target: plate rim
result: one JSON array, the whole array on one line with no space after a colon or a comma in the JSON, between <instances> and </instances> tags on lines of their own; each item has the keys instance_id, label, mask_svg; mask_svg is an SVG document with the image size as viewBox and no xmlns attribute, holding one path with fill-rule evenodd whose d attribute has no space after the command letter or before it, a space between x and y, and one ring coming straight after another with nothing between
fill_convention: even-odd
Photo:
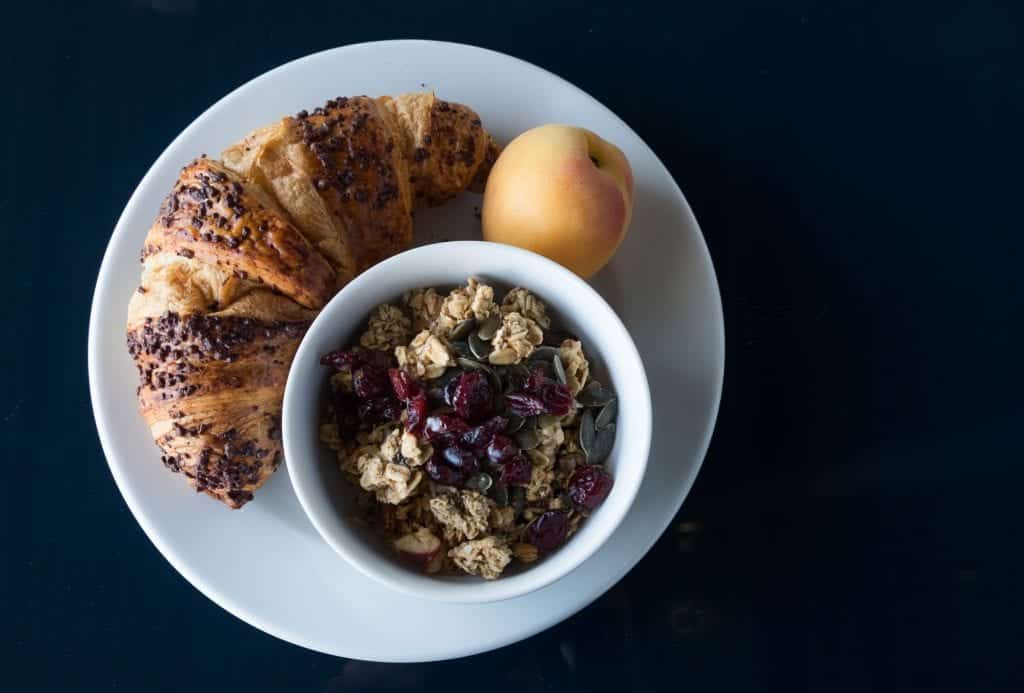
<instances>
[{"instance_id":1,"label":"plate rim","mask_svg":"<svg viewBox=\"0 0 1024 693\"><path fill-rule=\"evenodd\" d=\"M716 269L702 229L679 184L657 154L632 127L599 100L558 74L520 58L492 49L465 43L424 39L389 39L341 45L294 58L243 82L206 108L167 144L139 181L118 217L105 247L90 305L87 352L90 404L104 456L116 486L136 522L164 559L201 594L234 617L280 640L323 654L351 659L394 663L440 661L483 653L527 639L571 617L591 604L629 573L662 536L688 496L707 456L717 423L724 386L726 337L721 291ZM618 561L625 569L612 570L592 590L592 595L569 613L552 612L553 616L538 620L529 627L510 636L483 638L472 646L440 656L400 658L379 658L339 654L280 624L266 621L216 587L198 577L150 524L142 508L143 503L130 492L127 482L117 466L112 463L115 436L107 422L110 416L99 416L108 409L97 393L95 374L100 367L98 315L107 275L113 274L112 248L122 226L140 203L142 192L180 140L187 137L212 114L238 97L239 92L301 62L312 61L330 54L359 50L401 47L443 47L482 52L557 81L561 86L582 95L637 139L648 151L683 203L687 215L697 233L702 260L709 270L714 287L714 328L719 335L721 348L713 376L714 396L693 468L687 476L672 510L648 540L634 545L627 561Z\"/></svg>"}]
</instances>

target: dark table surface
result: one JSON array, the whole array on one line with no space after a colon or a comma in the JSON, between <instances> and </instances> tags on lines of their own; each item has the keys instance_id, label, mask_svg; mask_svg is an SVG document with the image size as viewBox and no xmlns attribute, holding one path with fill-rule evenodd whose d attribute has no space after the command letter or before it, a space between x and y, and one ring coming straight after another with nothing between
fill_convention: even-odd
<instances>
[{"instance_id":1,"label":"dark table surface","mask_svg":"<svg viewBox=\"0 0 1024 693\"><path fill-rule=\"evenodd\" d=\"M1019 2L684 2L672 10L639 3L216 3L199 0L133 0L112 4L28 3L5 7L2 213L6 384L0 406L6 480L2 690L275 690L682 690L975 691L1018 690L1024 642L1020 494L1023 481L1021 327L1024 315L1021 165L1024 118L1024 13ZM464 660L420 665L371 664L319 655L276 640L220 610L175 572L142 534L116 490L98 444L88 398L85 352L88 307L101 256L117 216L151 161L184 126L229 89L285 61L335 45L399 36L475 43L532 61L574 82L616 111L651 145L675 176L700 220L719 273L727 326L727 379L716 433L697 483L671 528L625 579L582 613L522 643Z\"/></svg>"}]
</instances>

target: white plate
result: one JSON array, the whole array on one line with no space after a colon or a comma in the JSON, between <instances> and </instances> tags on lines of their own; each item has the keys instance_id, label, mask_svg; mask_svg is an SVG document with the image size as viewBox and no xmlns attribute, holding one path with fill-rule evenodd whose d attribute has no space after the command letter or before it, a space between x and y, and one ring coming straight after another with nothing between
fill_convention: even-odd
<instances>
[{"instance_id":1,"label":"white plate","mask_svg":"<svg viewBox=\"0 0 1024 693\"><path fill-rule=\"evenodd\" d=\"M92 400L100 438L116 483L144 531L173 566L205 595L239 618L272 635L308 648L345 657L382 661L426 661L470 655L512 643L559 622L600 596L638 561L666 528L690 489L708 447L719 403L724 369L724 330L721 304L711 260L695 220L679 188L653 153L623 121L578 88L532 65L498 53L463 45L423 41L391 41L348 46L312 55L277 68L235 90L205 112L178 136L146 174L119 219L101 266L92 307L89 338L89 371ZM552 121L586 126L622 148L634 168L636 195L631 232L612 263L593 283L623 319L645 360L654 406L654 438L647 474L631 512L605 546L567 577L535 593L495 604L465 605L419 601L385 589L348 565L323 542L301 511L283 467L243 510L233 512L194 491L164 468L143 421L135 413L136 372L125 348L124 325L127 303L139 280L138 251L160 204L184 164L203 151L213 156L254 128L339 95L401 93L425 88L474 108L499 141L506 142L525 129ZM419 238L471 238L478 235L477 196L467 195L443 207L416 215Z\"/></svg>"}]
</instances>

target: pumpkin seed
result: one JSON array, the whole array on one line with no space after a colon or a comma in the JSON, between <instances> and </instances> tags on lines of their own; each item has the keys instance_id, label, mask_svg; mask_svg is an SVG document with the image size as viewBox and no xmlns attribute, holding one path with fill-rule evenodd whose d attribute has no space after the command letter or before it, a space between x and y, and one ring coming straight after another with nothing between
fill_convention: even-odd
<instances>
[{"instance_id":1,"label":"pumpkin seed","mask_svg":"<svg viewBox=\"0 0 1024 693\"><path fill-rule=\"evenodd\" d=\"M545 428L549 427L554 425L560 421L560 417L546 414L538 416L537 422L538 427Z\"/></svg>"},{"instance_id":2,"label":"pumpkin seed","mask_svg":"<svg viewBox=\"0 0 1024 693\"><path fill-rule=\"evenodd\" d=\"M538 426L538 416L530 416L525 419L524 425L523 429L535 430Z\"/></svg>"},{"instance_id":3,"label":"pumpkin seed","mask_svg":"<svg viewBox=\"0 0 1024 693\"><path fill-rule=\"evenodd\" d=\"M522 429L515 436L517 444L521 450L530 450L536 448L539 444L539 437L535 431L530 429Z\"/></svg>"},{"instance_id":4,"label":"pumpkin seed","mask_svg":"<svg viewBox=\"0 0 1024 693\"><path fill-rule=\"evenodd\" d=\"M519 377L517 373L512 371L512 367L498 366L496 369L501 377L503 388L505 391L510 392L520 389L524 380Z\"/></svg>"},{"instance_id":5,"label":"pumpkin seed","mask_svg":"<svg viewBox=\"0 0 1024 693\"><path fill-rule=\"evenodd\" d=\"M476 370L489 370L488 367L484 364L471 358L459 357L456 362L465 369Z\"/></svg>"},{"instance_id":6,"label":"pumpkin seed","mask_svg":"<svg viewBox=\"0 0 1024 693\"><path fill-rule=\"evenodd\" d=\"M434 381L435 385L442 388L444 387L454 379L460 377L463 371L458 368L449 368L440 376Z\"/></svg>"},{"instance_id":7,"label":"pumpkin seed","mask_svg":"<svg viewBox=\"0 0 1024 693\"><path fill-rule=\"evenodd\" d=\"M604 461L610 453L614 445L616 427L613 422L605 428L597 431L592 446L587 452L587 461L591 464L598 464Z\"/></svg>"},{"instance_id":8,"label":"pumpkin seed","mask_svg":"<svg viewBox=\"0 0 1024 693\"><path fill-rule=\"evenodd\" d=\"M530 375L530 370L524 365L520 363L507 366L506 368L506 372L510 377L513 376L521 378L525 381Z\"/></svg>"},{"instance_id":9,"label":"pumpkin seed","mask_svg":"<svg viewBox=\"0 0 1024 693\"><path fill-rule=\"evenodd\" d=\"M476 320L472 318L459 322L452 331L450 336L450 340L463 340L467 338L476 325Z\"/></svg>"},{"instance_id":10,"label":"pumpkin seed","mask_svg":"<svg viewBox=\"0 0 1024 693\"><path fill-rule=\"evenodd\" d=\"M555 354L552 363L554 373L558 382L563 385L567 385L567 378L563 363L559 354Z\"/></svg>"},{"instance_id":11,"label":"pumpkin seed","mask_svg":"<svg viewBox=\"0 0 1024 693\"><path fill-rule=\"evenodd\" d=\"M499 315L495 314L489 318L482 324L477 332L478 337L486 341L491 341L499 328L501 324L501 319Z\"/></svg>"},{"instance_id":12,"label":"pumpkin seed","mask_svg":"<svg viewBox=\"0 0 1024 693\"><path fill-rule=\"evenodd\" d=\"M530 362L534 369L540 368L546 377L550 379L554 376L554 367L552 361L542 360Z\"/></svg>"},{"instance_id":13,"label":"pumpkin seed","mask_svg":"<svg viewBox=\"0 0 1024 693\"><path fill-rule=\"evenodd\" d=\"M511 491L511 503L513 507L515 516L517 519L522 516L526 504L525 491L522 487L514 487Z\"/></svg>"},{"instance_id":14,"label":"pumpkin seed","mask_svg":"<svg viewBox=\"0 0 1024 693\"><path fill-rule=\"evenodd\" d=\"M616 397L613 392L605 388L597 381L592 381L577 395L577 401L582 405L586 407L600 407L606 405Z\"/></svg>"},{"instance_id":15,"label":"pumpkin seed","mask_svg":"<svg viewBox=\"0 0 1024 693\"><path fill-rule=\"evenodd\" d=\"M595 428L600 431L613 424L617 416L617 400L613 399L602 408L595 419Z\"/></svg>"},{"instance_id":16,"label":"pumpkin seed","mask_svg":"<svg viewBox=\"0 0 1024 693\"><path fill-rule=\"evenodd\" d=\"M509 493L508 488L505 484L499 483L495 483L490 489L489 495L499 506L506 506L509 502Z\"/></svg>"},{"instance_id":17,"label":"pumpkin seed","mask_svg":"<svg viewBox=\"0 0 1024 693\"><path fill-rule=\"evenodd\" d=\"M497 373L491 368L486 368L485 372L491 384L494 395L494 409L499 412L503 410L505 401L501 379Z\"/></svg>"},{"instance_id":18,"label":"pumpkin seed","mask_svg":"<svg viewBox=\"0 0 1024 693\"><path fill-rule=\"evenodd\" d=\"M463 486L469 490L475 490L481 492L486 492L494 483L491 476L483 472L479 472L469 477Z\"/></svg>"},{"instance_id":19,"label":"pumpkin seed","mask_svg":"<svg viewBox=\"0 0 1024 693\"><path fill-rule=\"evenodd\" d=\"M480 338L477 333L474 333L469 336L469 345L471 351L476 358L482 361L486 360L492 351L492 347L490 343Z\"/></svg>"},{"instance_id":20,"label":"pumpkin seed","mask_svg":"<svg viewBox=\"0 0 1024 693\"><path fill-rule=\"evenodd\" d=\"M560 354L560 350L556 347L543 345L535 348L528 357L528 360L532 361L537 360L548 361L552 361L554 357Z\"/></svg>"},{"instance_id":21,"label":"pumpkin seed","mask_svg":"<svg viewBox=\"0 0 1024 693\"><path fill-rule=\"evenodd\" d=\"M594 423L594 416L593 411L588 409L584 411L580 418L579 435L579 445L589 460L591 456L591 449L594 447L596 438L596 429Z\"/></svg>"},{"instance_id":22,"label":"pumpkin seed","mask_svg":"<svg viewBox=\"0 0 1024 693\"><path fill-rule=\"evenodd\" d=\"M505 434L513 434L522 429L525 422L524 418L514 414L508 414L508 423L505 429Z\"/></svg>"},{"instance_id":23,"label":"pumpkin seed","mask_svg":"<svg viewBox=\"0 0 1024 693\"><path fill-rule=\"evenodd\" d=\"M463 341L454 341L449 344L452 351L459 357L467 358L468 357L472 357L472 353L467 342Z\"/></svg>"}]
</instances>

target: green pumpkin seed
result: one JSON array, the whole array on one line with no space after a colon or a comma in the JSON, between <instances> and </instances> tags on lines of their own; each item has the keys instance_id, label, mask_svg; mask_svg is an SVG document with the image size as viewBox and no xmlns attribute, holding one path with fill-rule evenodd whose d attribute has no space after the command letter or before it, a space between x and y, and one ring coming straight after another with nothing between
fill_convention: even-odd
<instances>
[{"instance_id":1,"label":"green pumpkin seed","mask_svg":"<svg viewBox=\"0 0 1024 693\"><path fill-rule=\"evenodd\" d=\"M500 315L496 314L489 318L482 324L477 332L478 337L486 341L491 341L502 323Z\"/></svg>"},{"instance_id":2,"label":"green pumpkin seed","mask_svg":"<svg viewBox=\"0 0 1024 693\"><path fill-rule=\"evenodd\" d=\"M488 367L484 364L471 358L459 357L456 362L465 369L476 370L489 370Z\"/></svg>"},{"instance_id":3,"label":"green pumpkin seed","mask_svg":"<svg viewBox=\"0 0 1024 693\"><path fill-rule=\"evenodd\" d=\"M511 491L511 503L514 509L515 518L521 517L526 505L525 490L521 487L514 487Z\"/></svg>"},{"instance_id":4,"label":"green pumpkin seed","mask_svg":"<svg viewBox=\"0 0 1024 693\"><path fill-rule=\"evenodd\" d=\"M554 370L553 362L545 360L543 361L537 361L531 362L534 369L539 368L544 372L545 377L550 379L555 375Z\"/></svg>"},{"instance_id":5,"label":"green pumpkin seed","mask_svg":"<svg viewBox=\"0 0 1024 693\"><path fill-rule=\"evenodd\" d=\"M464 487L469 490L475 490L481 492L485 492L494 484L492 477L485 473L481 472L470 476L465 483Z\"/></svg>"},{"instance_id":6,"label":"green pumpkin seed","mask_svg":"<svg viewBox=\"0 0 1024 693\"><path fill-rule=\"evenodd\" d=\"M524 418L514 414L508 414L508 423L505 429L505 434L514 434L523 428L525 422Z\"/></svg>"},{"instance_id":7,"label":"green pumpkin seed","mask_svg":"<svg viewBox=\"0 0 1024 693\"><path fill-rule=\"evenodd\" d=\"M492 386L494 397L494 404L495 410L499 412L503 410L505 401L501 379L497 373L492 368L486 368L485 372Z\"/></svg>"},{"instance_id":8,"label":"green pumpkin seed","mask_svg":"<svg viewBox=\"0 0 1024 693\"><path fill-rule=\"evenodd\" d=\"M553 369L556 378L559 383L563 385L567 385L567 378L563 363L559 354L556 353L552 361Z\"/></svg>"},{"instance_id":9,"label":"green pumpkin seed","mask_svg":"<svg viewBox=\"0 0 1024 693\"><path fill-rule=\"evenodd\" d=\"M597 431L592 445L587 452L587 460L589 464L599 464L603 462L610 453L614 445L616 427L613 422L605 428Z\"/></svg>"},{"instance_id":10,"label":"green pumpkin seed","mask_svg":"<svg viewBox=\"0 0 1024 693\"><path fill-rule=\"evenodd\" d=\"M459 357L468 358L472 357L472 353L467 342L463 341L452 341L449 345L452 351Z\"/></svg>"},{"instance_id":11,"label":"green pumpkin seed","mask_svg":"<svg viewBox=\"0 0 1024 693\"><path fill-rule=\"evenodd\" d=\"M520 449L525 450L531 450L536 448L539 444L539 437L534 430L524 429L518 432L515 436L516 442Z\"/></svg>"},{"instance_id":12,"label":"green pumpkin seed","mask_svg":"<svg viewBox=\"0 0 1024 693\"><path fill-rule=\"evenodd\" d=\"M509 491L507 485L500 483L496 483L489 489L489 497L501 506L506 506L509 502Z\"/></svg>"},{"instance_id":13,"label":"green pumpkin seed","mask_svg":"<svg viewBox=\"0 0 1024 693\"><path fill-rule=\"evenodd\" d=\"M490 343L480 338L478 334L474 333L469 335L469 345L474 357L482 361L486 361L492 350L492 347Z\"/></svg>"},{"instance_id":14,"label":"green pumpkin seed","mask_svg":"<svg viewBox=\"0 0 1024 693\"><path fill-rule=\"evenodd\" d=\"M599 431L603 430L616 421L617 413L617 400L613 399L601 409L595 420L595 428Z\"/></svg>"},{"instance_id":15,"label":"green pumpkin seed","mask_svg":"<svg viewBox=\"0 0 1024 693\"><path fill-rule=\"evenodd\" d=\"M535 348L529 355L528 360L533 361L552 361L554 357L560 355L560 350L556 347L543 345Z\"/></svg>"},{"instance_id":16,"label":"green pumpkin seed","mask_svg":"<svg viewBox=\"0 0 1024 693\"><path fill-rule=\"evenodd\" d=\"M442 389L446 386L453 380L461 376L463 371L461 369L452 367L454 368L448 368L442 375L435 379L432 383L434 387Z\"/></svg>"},{"instance_id":17,"label":"green pumpkin seed","mask_svg":"<svg viewBox=\"0 0 1024 693\"><path fill-rule=\"evenodd\" d=\"M592 450L595 444L596 434L596 430L594 422L594 415L592 410L588 409L583 412L580 418L579 435L579 443L580 447L587 456L588 460L590 459Z\"/></svg>"},{"instance_id":18,"label":"green pumpkin seed","mask_svg":"<svg viewBox=\"0 0 1024 693\"><path fill-rule=\"evenodd\" d=\"M605 388L597 381L591 381L577 396L577 401L582 405L586 407L600 407L606 405L615 398L615 394L611 391Z\"/></svg>"},{"instance_id":19,"label":"green pumpkin seed","mask_svg":"<svg viewBox=\"0 0 1024 693\"><path fill-rule=\"evenodd\" d=\"M537 421L538 427L545 428L552 426L559 422L561 418L551 415L546 414L544 415L539 415Z\"/></svg>"},{"instance_id":20,"label":"green pumpkin seed","mask_svg":"<svg viewBox=\"0 0 1024 693\"><path fill-rule=\"evenodd\" d=\"M459 322L452 331L449 339L454 341L463 340L467 338L476 325L476 320L472 318Z\"/></svg>"},{"instance_id":21,"label":"green pumpkin seed","mask_svg":"<svg viewBox=\"0 0 1024 693\"><path fill-rule=\"evenodd\" d=\"M513 376L521 378L524 380L528 378L530 374L530 370L524 365L520 363L507 366L506 369L506 373L511 377Z\"/></svg>"}]
</instances>

